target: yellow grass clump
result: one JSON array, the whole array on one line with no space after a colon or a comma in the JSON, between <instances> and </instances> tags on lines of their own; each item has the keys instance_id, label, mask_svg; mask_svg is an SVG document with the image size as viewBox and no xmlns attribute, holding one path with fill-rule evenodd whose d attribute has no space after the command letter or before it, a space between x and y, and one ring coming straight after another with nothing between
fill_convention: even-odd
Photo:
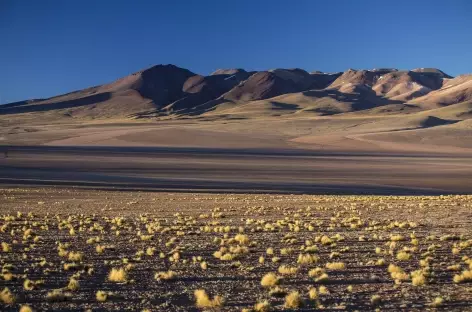
<instances>
[{"instance_id":1,"label":"yellow grass clump","mask_svg":"<svg viewBox=\"0 0 472 312\"><path fill-rule=\"evenodd\" d=\"M321 275L316 278L315 277L315 282L317 282L321 283L329 280L329 275L326 273L322 273Z\"/></svg>"},{"instance_id":2,"label":"yellow grass clump","mask_svg":"<svg viewBox=\"0 0 472 312\"><path fill-rule=\"evenodd\" d=\"M452 271L460 271L461 269L461 265L459 264L455 264L457 265L451 265L447 267L447 270Z\"/></svg>"},{"instance_id":3,"label":"yellow grass clump","mask_svg":"<svg viewBox=\"0 0 472 312\"><path fill-rule=\"evenodd\" d=\"M20 308L19 312L33 312L33 309L28 305L22 305Z\"/></svg>"},{"instance_id":4,"label":"yellow grass clump","mask_svg":"<svg viewBox=\"0 0 472 312\"><path fill-rule=\"evenodd\" d=\"M297 261L298 264L305 265L312 264L318 262L319 258L317 256L310 254L299 254Z\"/></svg>"},{"instance_id":5,"label":"yellow grass clump","mask_svg":"<svg viewBox=\"0 0 472 312\"><path fill-rule=\"evenodd\" d=\"M108 293L104 291L103 291L100 290L96 292L96 300L100 302L105 302L108 298Z\"/></svg>"},{"instance_id":6,"label":"yellow grass clump","mask_svg":"<svg viewBox=\"0 0 472 312\"><path fill-rule=\"evenodd\" d=\"M198 290L195 290L194 294L196 301L196 306L199 308L207 309L208 308L218 308L223 306L224 304L224 298L220 296L216 296L212 299L209 297L205 290L201 289L196 289Z\"/></svg>"},{"instance_id":7,"label":"yellow grass clump","mask_svg":"<svg viewBox=\"0 0 472 312\"><path fill-rule=\"evenodd\" d=\"M318 292L316 288L313 287L309 289L308 294L310 299L313 300L317 299L318 297Z\"/></svg>"},{"instance_id":8,"label":"yellow grass clump","mask_svg":"<svg viewBox=\"0 0 472 312\"><path fill-rule=\"evenodd\" d=\"M291 291L285 298L285 302L284 307L290 309L296 309L300 308L303 304L302 298L301 297L298 291Z\"/></svg>"},{"instance_id":9,"label":"yellow grass clump","mask_svg":"<svg viewBox=\"0 0 472 312\"><path fill-rule=\"evenodd\" d=\"M378 266L385 266L386 264L386 263L385 259L381 258L377 260L375 264Z\"/></svg>"},{"instance_id":10,"label":"yellow grass clump","mask_svg":"<svg viewBox=\"0 0 472 312\"><path fill-rule=\"evenodd\" d=\"M172 280L177 276L176 272L172 271L169 271L165 272L158 272L155 274L155 278L157 281L164 280Z\"/></svg>"},{"instance_id":11,"label":"yellow grass clump","mask_svg":"<svg viewBox=\"0 0 472 312\"><path fill-rule=\"evenodd\" d=\"M75 291L79 289L80 287L79 281L77 279L73 278L72 277L69 281L67 288L68 290Z\"/></svg>"},{"instance_id":12,"label":"yellow grass clump","mask_svg":"<svg viewBox=\"0 0 472 312\"><path fill-rule=\"evenodd\" d=\"M68 297L61 289L55 289L47 293L46 298L48 301L53 302L58 302L65 301L69 298Z\"/></svg>"},{"instance_id":13,"label":"yellow grass clump","mask_svg":"<svg viewBox=\"0 0 472 312\"><path fill-rule=\"evenodd\" d=\"M278 269L278 272L283 275L292 275L297 273L298 269L297 267L290 267L285 265L281 265Z\"/></svg>"},{"instance_id":14,"label":"yellow grass clump","mask_svg":"<svg viewBox=\"0 0 472 312\"><path fill-rule=\"evenodd\" d=\"M266 276L265 274L261 280L261 285L264 287L272 287L278 284L278 283L280 279L279 278L276 274L271 272L272 273L267 273Z\"/></svg>"},{"instance_id":15,"label":"yellow grass clump","mask_svg":"<svg viewBox=\"0 0 472 312\"><path fill-rule=\"evenodd\" d=\"M16 278L15 277L11 272L6 272L1 274L2 278L6 281L10 281Z\"/></svg>"},{"instance_id":16,"label":"yellow grass clump","mask_svg":"<svg viewBox=\"0 0 472 312\"><path fill-rule=\"evenodd\" d=\"M11 252L12 250L11 245L5 242L3 242L1 243L2 249L2 251L5 252Z\"/></svg>"},{"instance_id":17,"label":"yellow grass clump","mask_svg":"<svg viewBox=\"0 0 472 312\"><path fill-rule=\"evenodd\" d=\"M124 268L112 268L108 276L108 280L112 282L121 283L123 283L127 281L127 273Z\"/></svg>"},{"instance_id":18,"label":"yellow grass clump","mask_svg":"<svg viewBox=\"0 0 472 312\"><path fill-rule=\"evenodd\" d=\"M331 293L330 292L329 289L325 286L320 286L318 290L319 294L323 295L327 295Z\"/></svg>"},{"instance_id":19,"label":"yellow grass clump","mask_svg":"<svg viewBox=\"0 0 472 312\"><path fill-rule=\"evenodd\" d=\"M441 297L436 297L430 304L431 307L439 307L443 305L444 301L445 300Z\"/></svg>"},{"instance_id":20,"label":"yellow grass clump","mask_svg":"<svg viewBox=\"0 0 472 312\"><path fill-rule=\"evenodd\" d=\"M401 261L406 261L410 259L411 255L408 253L404 251L401 251L397 253L396 258Z\"/></svg>"},{"instance_id":21,"label":"yellow grass clump","mask_svg":"<svg viewBox=\"0 0 472 312\"><path fill-rule=\"evenodd\" d=\"M398 282L403 281L409 280L410 276L410 275L404 272L403 269L393 264L390 264L388 267L388 271L391 275L392 278Z\"/></svg>"},{"instance_id":22,"label":"yellow grass clump","mask_svg":"<svg viewBox=\"0 0 472 312\"><path fill-rule=\"evenodd\" d=\"M325 269L318 267L317 268L311 269L308 273L309 276L313 278L314 278L321 276L324 272L325 274Z\"/></svg>"},{"instance_id":23,"label":"yellow grass clump","mask_svg":"<svg viewBox=\"0 0 472 312\"><path fill-rule=\"evenodd\" d=\"M268 312L272 310L272 308L268 300L264 300L264 301L259 302L255 304L254 309L254 311L259 312Z\"/></svg>"},{"instance_id":24,"label":"yellow grass clump","mask_svg":"<svg viewBox=\"0 0 472 312\"><path fill-rule=\"evenodd\" d=\"M327 236L325 235L321 237L320 242L324 245L330 245L334 242Z\"/></svg>"},{"instance_id":25,"label":"yellow grass clump","mask_svg":"<svg viewBox=\"0 0 472 312\"><path fill-rule=\"evenodd\" d=\"M249 237L247 235L241 234L237 234L234 238L234 240L238 242L239 244L244 245L248 244L249 242Z\"/></svg>"},{"instance_id":26,"label":"yellow grass clump","mask_svg":"<svg viewBox=\"0 0 472 312\"><path fill-rule=\"evenodd\" d=\"M465 271L464 271L460 274L454 275L453 279L454 283L459 283L472 282L472 270L467 270Z\"/></svg>"},{"instance_id":27,"label":"yellow grass clump","mask_svg":"<svg viewBox=\"0 0 472 312\"><path fill-rule=\"evenodd\" d=\"M371 297L371 301L372 305L379 305L381 303L381 299L380 295L374 295Z\"/></svg>"},{"instance_id":28,"label":"yellow grass clump","mask_svg":"<svg viewBox=\"0 0 472 312\"><path fill-rule=\"evenodd\" d=\"M26 291L30 291L34 289L36 285L34 282L28 279L25 279L23 283L23 287Z\"/></svg>"},{"instance_id":29,"label":"yellow grass clump","mask_svg":"<svg viewBox=\"0 0 472 312\"><path fill-rule=\"evenodd\" d=\"M344 262L334 262L330 263L326 263L326 268L332 270L343 270L347 267L346 266Z\"/></svg>"},{"instance_id":30,"label":"yellow grass clump","mask_svg":"<svg viewBox=\"0 0 472 312\"><path fill-rule=\"evenodd\" d=\"M405 240L405 237L399 234L395 235L391 235L390 240L393 241L401 241Z\"/></svg>"},{"instance_id":31,"label":"yellow grass clump","mask_svg":"<svg viewBox=\"0 0 472 312\"><path fill-rule=\"evenodd\" d=\"M426 283L426 278L423 271L422 270L419 270L411 272L412 281L412 285L415 286L424 286Z\"/></svg>"},{"instance_id":32,"label":"yellow grass clump","mask_svg":"<svg viewBox=\"0 0 472 312\"><path fill-rule=\"evenodd\" d=\"M7 288L4 288L0 293L0 301L4 303L5 304L13 304L15 301L15 297L11 291Z\"/></svg>"},{"instance_id":33,"label":"yellow grass clump","mask_svg":"<svg viewBox=\"0 0 472 312\"><path fill-rule=\"evenodd\" d=\"M102 245L97 245L96 248L96 252L99 254L101 254L105 251L106 247Z\"/></svg>"},{"instance_id":34,"label":"yellow grass clump","mask_svg":"<svg viewBox=\"0 0 472 312\"><path fill-rule=\"evenodd\" d=\"M79 262L83 260L83 253L79 252L70 252L68 256L69 261Z\"/></svg>"}]
</instances>

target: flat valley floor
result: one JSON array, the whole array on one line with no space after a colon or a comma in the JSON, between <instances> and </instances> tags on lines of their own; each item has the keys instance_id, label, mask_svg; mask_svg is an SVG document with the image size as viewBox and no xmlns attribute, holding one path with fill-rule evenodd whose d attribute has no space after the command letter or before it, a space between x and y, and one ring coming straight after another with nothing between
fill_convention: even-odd
<instances>
[{"instance_id":1,"label":"flat valley floor","mask_svg":"<svg viewBox=\"0 0 472 312\"><path fill-rule=\"evenodd\" d=\"M157 311L193 311L210 310L233 311L325 311L418 311L423 310L472 311L472 196L364 196L278 195L103 191L68 188L4 188L0 189L0 231L2 276L0 283L1 311L18 311L20 306L27 305L38 311Z\"/></svg>"}]
</instances>

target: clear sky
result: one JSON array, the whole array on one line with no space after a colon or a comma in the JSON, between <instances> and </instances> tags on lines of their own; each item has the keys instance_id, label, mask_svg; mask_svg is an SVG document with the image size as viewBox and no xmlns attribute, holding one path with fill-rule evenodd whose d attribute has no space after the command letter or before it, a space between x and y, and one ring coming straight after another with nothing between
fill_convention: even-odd
<instances>
[{"instance_id":1,"label":"clear sky","mask_svg":"<svg viewBox=\"0 0 472 312\"><path fill-rule=\"evenodd\" d=\"M472 0L397 0L393 1L373 0L299 0L295 1L261 0L178 0L164 1L76 0L36 1L0 0L0 103L4 103L31 98L47 97L111 81L155 64L174 64L200 74L207 74L219 68L241 67L250 70L299 67L311 71L343 71L349 68L366 69L382 67L409 69L420 67L437 67L452 75L472 72Z\"/></svg>"}]
</instances>

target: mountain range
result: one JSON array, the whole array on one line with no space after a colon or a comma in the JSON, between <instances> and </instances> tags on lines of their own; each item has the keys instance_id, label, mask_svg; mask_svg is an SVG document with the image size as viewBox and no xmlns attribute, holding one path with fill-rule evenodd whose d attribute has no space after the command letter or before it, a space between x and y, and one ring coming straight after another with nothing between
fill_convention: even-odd
<instances>
[{"instance_id":1,"label":"mountain range","mask_svg":"<svg viewBox=\"0 0 472 312\"><path fill-rule=\"evenodd\" d=\"M254 116L318 116L344 114L405 114L436 109L448 106L461 105L457 113L464 117L472 114L472 74L453 77L436 68L421 68L410 70L401 70L390 68L363 70L350 69L344 72L326 73L317 71L309 72L302 69L275 69L264 71L247 71L243 69L220 69L206 76L200 75L174 65L156 65L109 83L45 99L35 99L0 105L0 115L48 113L49 117L54 119L89 118L130 118L134 119L153 118L187 118L191 116L227 116L243 118Z\"/></svg>"}]
</instances>

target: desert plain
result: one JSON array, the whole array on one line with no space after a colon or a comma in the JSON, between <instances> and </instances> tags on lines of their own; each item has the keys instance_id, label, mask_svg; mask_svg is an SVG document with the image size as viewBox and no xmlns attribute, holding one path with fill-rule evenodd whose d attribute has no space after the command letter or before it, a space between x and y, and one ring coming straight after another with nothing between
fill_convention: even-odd
<instances>
[{"instance_id":1,"label":"desert plain","mask_svg":"<svg viewBox=\"0 0 472 312\"><path fill-rule=\"evenodd\" d=\"M471 75L452 77L434 68L408 71L385 69L322 73L289 68L254 73L238 69L217 71L204 77L172 65L159 65L106 84L50 98L8 104L0 106L0 264L2 268L0 301L2 311L265 311L472 311L472 200L472 108Z\"/></svg>"}]
</instances>

